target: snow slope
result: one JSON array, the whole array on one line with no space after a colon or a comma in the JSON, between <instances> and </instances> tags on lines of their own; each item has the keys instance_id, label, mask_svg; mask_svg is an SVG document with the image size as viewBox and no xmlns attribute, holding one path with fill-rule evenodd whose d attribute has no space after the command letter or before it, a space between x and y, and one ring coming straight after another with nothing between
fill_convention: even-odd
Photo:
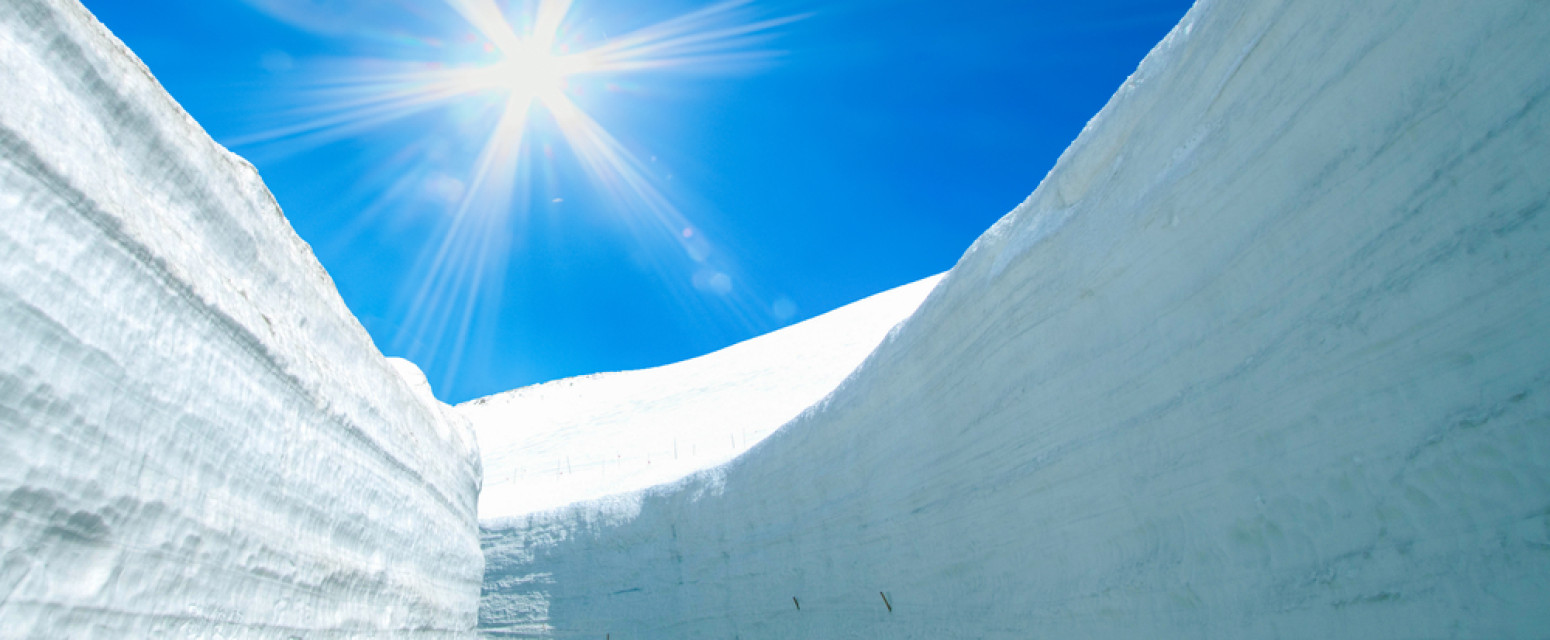
<instances>
[{"instance_id":1,"label":"snow slope","mask_svg":"<svg viewBox=\"0 0 1550 640\"><path fill-rule=\"evenodd\" d=\"M0 353L0 638L211 638L466 637L473 634L482 564L474 513L481 473L473 434L461 416L435 400L413 364L385 360L338 296L329 277L290 227L252 167L215 144L161 88L133 55L73 0L7 0L0 12Z\"/></svg>"},{"instance_id":2,"label":"snow slope","mask_svg":"<svg viewBox=\"0 0 1550 640\"><path fill-rule=\"evenodd\" d=\"M1540 0L1473 3L1390 0L1202 0L1151 54L1060 159L1029 199L983 235L924 302L821 407L803 414L718 472L696 476L623 509L602 502L515 519L483 532L487 566L481 625L489 634L617 638L1542 637L1550 621L1550 309L1550 64L1550 9Z\"/></svg>"},{"instance_id":3,"label":"snow slope","mask_svg":"<svg viewBox=\"0 0 1550 640\"><path fill-rule=\"evenodd\" d=\"M823 315L698 358L654 369L598 374L554 381L471 401L456 408L468 418L478 434L486 477L478 505L481 522L522 515L675 481L695 471L721 464L742 453L831 391L873 350L891 328L916 309L941 276L934 276L868 298Z\"/></svg>"}]
</instances>

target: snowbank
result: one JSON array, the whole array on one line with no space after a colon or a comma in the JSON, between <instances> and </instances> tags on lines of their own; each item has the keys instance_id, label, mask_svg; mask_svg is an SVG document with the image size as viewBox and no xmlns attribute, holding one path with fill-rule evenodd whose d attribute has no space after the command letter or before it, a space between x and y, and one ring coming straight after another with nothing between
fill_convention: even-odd
<instances>
[{"instance_id":1,"label":"snowbank","mask_svg":"<svg viewBox=\"0 0 1550 640\"><path fill-rule=\"evenodd\" d=\"M1535 637L1550 621L1550 309L1550 101L1550 12L1537 0L1480 3L1311 0L1203 1L1193 8L1069 148L1032 196L982 237L921 306L819 409L802 415L721 471L651 493L627 511L589 504L513 520L484 532L488 571L481 625L491 634L612 638Z\"/></svg>"},{"instance_id":2,"label":"snowbank","mask_svg":"<svg viewBox=\"0 0 1550 640\"><path fill-rule=\"evenodd\" d=\"M480 476L476 445L466 421L432 398L415 370L387 362L339 298L329 277L289 226L250 165L216 145L162 89L127 49L72 0L10 0L0 16L0 357L0 636L40 638L470 636L483 564L477 543L475 506Z\"/></svg>"},{"instance_id":3,"label":"snowbank","mask_svg":"<svg viewBox=\"0 0 1550 640\"><path fill-rule=\"evenodd\" d=\"M750 448L833 390L883 339L893 327L915 310L941 277L933 276L868 298L795 325L687 361L650 369L589 375L530 386L457 405L478 433L486 479L479 501L479 520L487 523L676 481L697 471L723 464Z\"/></svg>"}]
</instances>

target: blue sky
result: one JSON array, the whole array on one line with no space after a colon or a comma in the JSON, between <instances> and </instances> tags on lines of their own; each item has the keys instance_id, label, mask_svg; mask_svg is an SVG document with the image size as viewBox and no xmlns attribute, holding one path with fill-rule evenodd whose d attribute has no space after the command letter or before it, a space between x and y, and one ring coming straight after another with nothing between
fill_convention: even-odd
<instances>
[{"instance_id":1,"label":"blue sky","mask_svg":"<svg viewBox=\"0 0 1550 640\"><path fill-rule=\"evenodd\" d=\"M497 27L474 24L443 0L84 0L85 5L136 52L168 90L215 138L255 164L298 233L309 243L383 353L408 357L425 369L439 398L454 402L571 375L656 366L694 357L949 268L977 236L1030 193L1067 144L1190 5L1181 0L1095 0L1087 2L799 1L575 0L559 26L555 45L572 54L623 43L642 29L682 27L673 46L635 52L657 63L570 75L557 87L576 114L535 101L520 129L502 123L514 90L465 82L437 95L404 77L503 67ZM526 34L537 5L501 2L509 33ZM577 143L577 121L607 133L610 145Z\"/></svg>"}]
</instances>

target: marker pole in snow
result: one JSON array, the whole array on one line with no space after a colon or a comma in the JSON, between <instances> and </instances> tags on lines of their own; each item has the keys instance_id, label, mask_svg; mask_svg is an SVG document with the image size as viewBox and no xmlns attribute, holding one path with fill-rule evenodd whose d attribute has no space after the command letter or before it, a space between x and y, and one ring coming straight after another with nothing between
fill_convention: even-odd
<instances>
[{"instance_id":1,"label":"marker pole in snow","mask_svg":"<svg viewBox=\"0 0 1550 640\"><path fill-rule=\"evenodd\" d=\"M882 598L889 613L891 613L892 609L891 604L885 593L880 591L879 593Z\"/></svg>"}]
</instances>

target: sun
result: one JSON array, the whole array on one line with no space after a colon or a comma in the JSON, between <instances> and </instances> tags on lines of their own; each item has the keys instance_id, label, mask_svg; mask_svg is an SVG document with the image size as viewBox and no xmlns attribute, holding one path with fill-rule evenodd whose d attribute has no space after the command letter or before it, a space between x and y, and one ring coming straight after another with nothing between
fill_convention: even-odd
<instances>
[{"instance_id":1,"label":"sun","mask_svg":"<svg viewBox=\"0 0 1550 640\"><path fill-rule=\"evenodd\" d=\"M404 307L409 309L393 340L423 365L434 360L449 385L470 337L480 298L500 295L507 262L533 208L533 185L540 172L552 176L557 162L567 162L585 181L585 197L617 215L637 235L661 281L685 301L704 294L739 318L752 317L764 304L746 301L751 288L734 286L732 260L714 246L657 186L651 162L644 162L582 107L636 82L625 77L666 71L712 75L735 74L761 67L782 54L764 46L777 31L805 15L766 17L753 0L713 0L696 10L594 40L573 27L589 23L573 11L581 0L442 0L469 28L462 38L426 40L422 43L467 42L468 48L447 48L448 56L424 59L420 49L407 50L402 60L362 59L324 86L308 120L251 136L244 143L301 139L321 144L440 107L461 107L446 111L464 134L474 136L458 169L447 169L437 162L405 160L442 142L429 137L408 147L394 162L409 162L369 210L386 209L431 175L445 203L440 227L428 238ZM559 161L550 153L555 146L566 151ZM589 101L573 101L594 86Z\"/></svg>"},{"instance_id":2,"label":"sun","mask_svg":"<svg viewBox=\"0 0 1550 640\"><path fill-rule=\"evenodd\" d=\"M543 51L534 46L525 43L518 50L505 53L502 59L492 67L502 86L516 96L529 95L534 96L556 93L562 90L567 74L560 63L560 58L547 51Z\"/></svg>"},{"instance_id":3,"label":"sun","mask_svg":"<svg viewBox=\"0 0 1550 640\"><path fill-rule=\"evenodd\" d=\"M568 79L574 75L592 71L586 55L560 55L532 41L518 41L502 51L498 60L471 73L465 91L483 89L507 92L508 100L524 103L538 101L552 104L564 97Z\"/></svg>"}]
</instances>

